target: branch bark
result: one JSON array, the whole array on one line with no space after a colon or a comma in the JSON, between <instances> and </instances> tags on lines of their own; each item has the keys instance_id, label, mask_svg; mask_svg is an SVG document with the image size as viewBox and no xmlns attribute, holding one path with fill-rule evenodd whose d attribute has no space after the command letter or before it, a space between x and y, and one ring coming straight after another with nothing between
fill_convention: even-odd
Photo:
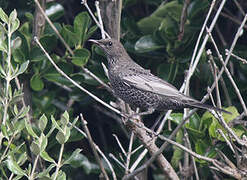
<instances>
[{"instance_id":1,"label":"branch bark","mask_svg":"<svg viewBox=\"0 0 247 180\"><path fill-rule=\"evenodd\" d=\"M156 137L153 137L153 134L151 134L146 131L142 122L138 122L138 126L137 124L132 122L133 121L128 121L127 120L126 125L130 130L136 134L138 138L142 143L148 150L151 156L156 153L159 149L156 145L155 142ZM166 175L168 179L175 180L179 180L179 178L176 173L172 166L170 164L165 158L163 155L164 154L159 154L156 159L157 164L158 164L161 169L162 172ZM125 180L131 178L127 175L125 176L124 176L123 180Z\"/></svg>"}]
</instances>

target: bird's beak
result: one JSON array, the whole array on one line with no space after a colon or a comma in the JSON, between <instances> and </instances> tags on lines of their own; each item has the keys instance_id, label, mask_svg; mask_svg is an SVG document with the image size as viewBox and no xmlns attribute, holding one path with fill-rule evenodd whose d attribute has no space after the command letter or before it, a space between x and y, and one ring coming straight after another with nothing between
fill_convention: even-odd
<instances>
[{"instance_id":1,"label":"bird's beak","mask_svg":"<svg viewBox=\"0 0 247 180\"><path fill-rule=\"evenodd\" d=\"M99 40L89 39L88 41L92 42L98 45L99 45L101 44L97 41Z\"/></svg>"}]
</instances>

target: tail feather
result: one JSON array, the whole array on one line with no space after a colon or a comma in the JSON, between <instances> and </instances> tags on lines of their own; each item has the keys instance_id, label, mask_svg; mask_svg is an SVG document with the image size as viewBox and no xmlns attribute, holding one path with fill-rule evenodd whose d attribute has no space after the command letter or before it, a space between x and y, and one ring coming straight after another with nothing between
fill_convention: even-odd
<instances>
[{"instance_id":1,"label":"tail feather","mask_svg":"<svg viewBox=\"0 0 247 180\"><path fill-rule=\"evenodd\" d=\"M188 104L190 105L188 106L197 107L195 108L200 108L210 110L214 110L218 112L223 112L228 114L232 114L232 113L223 109L209 105L198 102L193 102Z\"/></svg>"}]
</instances>

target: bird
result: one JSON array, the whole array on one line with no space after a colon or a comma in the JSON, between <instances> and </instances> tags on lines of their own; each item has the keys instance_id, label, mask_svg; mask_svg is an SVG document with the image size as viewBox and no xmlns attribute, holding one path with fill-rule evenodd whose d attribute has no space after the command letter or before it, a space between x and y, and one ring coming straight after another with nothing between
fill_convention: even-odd
<instances>
[{"instance_id":1,"label":"bird","mask_svg":"<svg viewBox=\"0 0 247 180\"><path fill-rule=\"evenodd\" d=\"M146 110L138 114L141 115L150 114L156 110L161 111L180 109L187 108L200 108L208 110L214 110L218 112L222 112L229 113L228 111L206 104L202 103L195 99L182 93L175 87L171 84L164 80L152 74L149 70L145 69L138 64L129 56L124 47L120 42L115 39L108 38L106 39L96 40L90 39L89 41L95 44L100 48L101 48L106 56L108 63L108 75L109 81L115 95L127 103L133 106Z\"/></svg>"}]
</instances>

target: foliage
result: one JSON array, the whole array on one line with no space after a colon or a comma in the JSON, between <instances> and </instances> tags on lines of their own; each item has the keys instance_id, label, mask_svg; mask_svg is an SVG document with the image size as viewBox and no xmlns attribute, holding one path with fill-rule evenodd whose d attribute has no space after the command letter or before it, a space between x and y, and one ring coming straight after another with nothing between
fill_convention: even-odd
<instances>
[{"instance_id":1,"label":"foliage","mask_svg":"<svg viewBox=\"0 0 247 180\"><path fill-rule=\"evenodd\" d=\"M118 122L105 114L106 110L97 104L92 98L78 90L73 84L57 72L40 48L33 43L34 4L27 1L18 2L19 9L12 10L18 6L12 1L7 1L0 5L5 9L0 9L0 49L1 53L0 78L0 123L1 127L0 138L0 178L5 179L55 179L73 179L80 178L95 179L100 175L100 170L83 135L73 128L74 126L81 127L77 117L81 112L87 121L94 140L105 154L112 153L119 157L119 148L111 135L116 133L127 150L129 137ZM184 3L180 0L173 0L163 4L161 0L149 1L124 0L123 4L121 25L122 31L122 42L126 49L136 62L177 87L181 86L192 56L196 42L210 5L211 1L192 0L187 9L187 16L182 37L180 30L180 20ZM87 42L88 38L99 38L100 34L99 30L88 13L79 2L71 2L63 1L59 3L51 2L47 4L47 9L52 10L60 7L49 15L53 23L71 50L66 49L52 28L46 23L44 31L40 38L40 42L58 66L71 78L79 84L108 103L115 100L114 96L103 88L100 84L86 72L84 68L89 70L106 83L108 82L101 65L102 60L106 64L103 54L99 49ZM182 144L185 130L191 142L191 149L198 154L213 158L219 158L219 151L224 152L227 157L235 162L235 158L232 153L224 138L216 132L220 129L226 134L225 130L210 112L198 112L193 115L181 130L177 133L175 141ZM214 81L205 51L201 58L191 82L191 95L197 99L201 99L207 91L207 87ZM237 96L229 81L224 74L223 78L227 91L222 98L223 104L233 115L223 114L224 119L230 124L241 114L242 108ZM235 81L239 88L241 94L246 95L246 65L232 58L231 65ZM238 25L230 23L222 16L217 23L228 47L230 46ZM179 165L184 159L184 152L175 146L169 146L163 153L170 161L175 169L179 169ZM169 136L176 127L181 122L184 115L176 110L169 118L171 126L166 125L162 135ZM245 29L234 50L234 54L246 58L246 34ZM207 178L212 177L208 162L196 159L201 177ZM240 137L247 134L246 128L242 125L236 125L231 129ZM219 45L220 53L224 54L225 46L217 32L213 32ZM145 125L152 126L158 113L144 118ZM111 161L118 177L122 177L124 172L115 161ZM159 170L151 170L150 178L159 179L163 178ZM230 12L235 13L234 2L229 2L226 6ZM135 161L142 151L138 150L132 155L131 164ZM232 29L226 31L224 28L227 23L232 25ZM141 143L135 139L133 146L138 147ZM230 97L230 102L225 98L226 94ZM93 2L88 2L90 7L94 6ZM209 41L207 48L213 47ZM219 62L215 56L217 66ZM108 173L108 166L104 165ZM72 12L67 11L72 8Z\"/></svg>"}]
</instances>

